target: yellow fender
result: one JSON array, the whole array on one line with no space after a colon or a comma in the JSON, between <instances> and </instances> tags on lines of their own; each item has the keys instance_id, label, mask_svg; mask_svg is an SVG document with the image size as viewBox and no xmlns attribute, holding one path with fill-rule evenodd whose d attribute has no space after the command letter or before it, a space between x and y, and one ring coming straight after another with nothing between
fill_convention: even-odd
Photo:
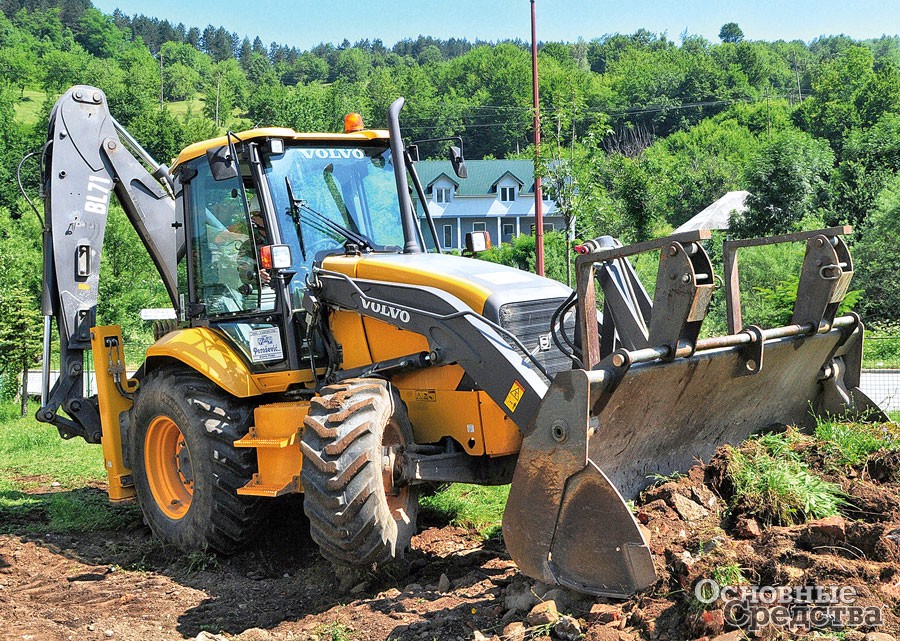
<instances>
[{"instance_id":1,"label":"yellow fender","mask_svg":"<svg viewBox=\"0 0 900 641\"><path fill-rule=\"evenodd\" d=\"M288 371L259 374L253 374L245 362L228 341L217 332L207 327L195 327L173 331L163 337L146 351L146 368L148 372L159 366L161 361L176 360L201 374L229 393L240 398L245 398L273 392L283 392L292 384L312 381L311 372Z\"/></svg>"}]
</instances>

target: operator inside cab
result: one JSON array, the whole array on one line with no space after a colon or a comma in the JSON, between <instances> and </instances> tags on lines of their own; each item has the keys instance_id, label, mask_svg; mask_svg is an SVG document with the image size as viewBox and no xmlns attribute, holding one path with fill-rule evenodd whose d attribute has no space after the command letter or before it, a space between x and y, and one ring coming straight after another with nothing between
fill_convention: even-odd
<instances>
[{"instance_id":1,"label":"operator inside cab","mask_svg":"<svg viewBox=\"0 0 900 641\"><path fill-rule=\"evenodd\" d=\"M255 309L272 310L275 304L275 295L270 286L271 276L269 270L259 269L259 248L267 243L268 234L255 192L249 188L243 189L249 206L244 206L244 197L238 189L218 189L207 190L209 197L203 210L203 233L196 236L194 251L196 269L194 278L207 301L207 312L213 314Z\"/></svg>"}]
</instances>

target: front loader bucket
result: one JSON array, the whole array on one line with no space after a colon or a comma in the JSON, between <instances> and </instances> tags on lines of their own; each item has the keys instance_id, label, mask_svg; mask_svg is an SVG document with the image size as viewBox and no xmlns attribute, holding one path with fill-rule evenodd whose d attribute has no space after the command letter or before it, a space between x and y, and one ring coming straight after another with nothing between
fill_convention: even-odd
<instances>
[{"instance_id":1,"label":"front loader bucket","mask_svg":"<svg viewBox=\"0 0 900 641\"><path fill-rule=\"evenodd\" d=\"M690 326L666 346L615 350L592 368L558 373L524 435L503 521L503 535L512 558L528 576L590 594L623 597L652 585L656 579L648 543L625 501L635 500L655 476L686 470L698 460L708 460L720 444L737 444L754 433L773 426L793 425L811 427L816 416L854 414L874 420L888 419L858 388L863 329L854 315L766 330L750 327L735 334L691 342L683 339ZM688 322L697 308L685 304Z\"/></svg>"},{"instance_id":2,"label":"front loader bucket","mask_svg":"<svg viewBox=\"0 0 900 641\"><path fill-rule=\"evenodd\" d=\"M511 556L525 574L552 584L560 584L588 593L612 596L624 596L654 583L655 575L647 543L620 493L604 472L589 457L591 434L599 424L591 418L591 409L601 398L607 380L604 371L574 370L557 374L522 445L503 519L503 536Z\"/></svg>"},{"instance_id":3,"label":"front loader bucket","mask_svg":"<svg viewBox=\"0 0 900 641\"><path fill-rule=\"evenodd\" d=\"M558 373L523 441L503 521L503 535L512 558L527 575L591 594L622 597L653 584L655 575L648 545L625 501L636 499L654 476L685 470L699 460L708 460L720 444L741 442L752 434L775 425L809 426L814 420L812 413L841 413L850 408L878 413L872 418L882 419L881 411L857 389L845 386L842 356L830 365L833 352L846 346L846 327L821 334L777 339L765 344L765 364L758 374L747 376L745 348L739 346L706 350L672 362L655 361L630 366L617 383L614 369L578 370Z\"/></svg>"}]
</instances>

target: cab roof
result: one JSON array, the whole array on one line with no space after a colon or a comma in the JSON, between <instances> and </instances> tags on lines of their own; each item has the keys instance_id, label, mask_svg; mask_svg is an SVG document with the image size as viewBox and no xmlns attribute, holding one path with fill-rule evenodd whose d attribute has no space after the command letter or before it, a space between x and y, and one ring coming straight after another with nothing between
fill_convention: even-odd
<instances>
[{"instance_id":1,"label":"cab roof","mask_svg":"<svg viewBox=\"0 0 900 641\"><path fill-rule=\"evenodd\" d=\"M388 130L365 130L349 133L301 133L289 128L271 127L263 127L232 134L232 137L244 141L274 138L281 138L288 142L293 141L325 142L334 143L363 143L374 140L389 140L389 134ZM226 145L228 141L228 136L222 136L192 144L182 150L171 166L173 172L179 165L202 155L209 149Z\"/></svg>"}]
</instances>

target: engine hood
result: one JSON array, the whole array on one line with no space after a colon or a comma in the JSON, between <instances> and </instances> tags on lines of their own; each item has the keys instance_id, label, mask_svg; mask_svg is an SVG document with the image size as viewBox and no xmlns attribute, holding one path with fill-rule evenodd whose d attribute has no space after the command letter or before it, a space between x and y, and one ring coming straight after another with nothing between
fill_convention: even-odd
<instances>
[{"instance_id":1,"label":"engine hood","mask_svg":"<svg viewBox=\"0 0 900 641\"><path fill-rule=\"evenodd\" d=\"M431 287L450 293L463 301L473 310L493 320L498 318L500 307L508 303L563 298L568 297L572 290L556 281L503 265L476 259L443 254L422 254L374 254L362 256L329 256L323 262L323 267L356 278Z\"/></svg>"}]
</instances>

